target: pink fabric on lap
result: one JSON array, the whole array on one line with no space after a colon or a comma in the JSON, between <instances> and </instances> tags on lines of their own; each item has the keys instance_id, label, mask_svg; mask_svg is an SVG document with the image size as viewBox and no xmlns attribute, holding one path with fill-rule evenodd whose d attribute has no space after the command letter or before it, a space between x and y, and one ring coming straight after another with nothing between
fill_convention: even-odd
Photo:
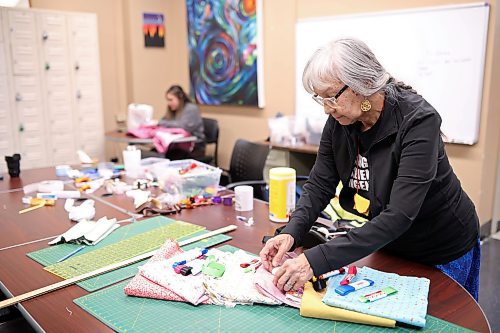
<instances>
[{"instance_id":1,"label":"pink fabric on lap","mask_svg":"<svg viewBox=\"0 0 500 333\"><path fill-rule=\"evenodd\" d=\"M153 143L157 151L161 153L166 153L168 150L170 145L174 139L181 137L189 137L191 134L182 128L168 128L157 126L145 125L141 125L139 128L127 131L127 134L140 138L144 139L149 138L153 138ZM194 148L194 142L186 142L184 143L177 143L176 147L183 150L190 151Z\"/></svg>"}]
</instances>

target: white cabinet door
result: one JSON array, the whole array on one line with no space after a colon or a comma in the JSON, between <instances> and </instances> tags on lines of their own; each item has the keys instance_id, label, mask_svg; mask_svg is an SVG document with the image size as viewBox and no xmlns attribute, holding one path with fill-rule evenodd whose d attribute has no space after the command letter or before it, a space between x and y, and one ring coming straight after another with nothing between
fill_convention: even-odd
<instances>
[{"instance_id":1,"label":"white cabinet door","mask_svg":"<svg viewBox=\"0 0 500 333\"><path fill-rule=\"evenodd\" d=\"M0 157L6 154L21 153L22 157L21 165L22 169L77 162L76 149L83 149L93 157L104 159L104 138L97 24L97 18L95 14L40 11L29 9L0 8Z\"/></svg>"},{"instance_id":2,"label":"white cabinet door","mask_svg":"<svg viewBox=\"0 0 500 333\"><path fill-rule=\"evenodd\" d=\"M32 11L18 10L8 10L8 21L10 36L10 40L12 44L18 44L35 43L35 15Z\"/></svg>"},{"instance_id":3,"label":"white cabinet door","mask_svg":"<svg viewBox=\"0 0 500 333\"><path fill-rule=\"evenodd\" d=\"M69 17L68 24L70 30L71 62L73 69L74 86L75 108L78 127L78 147L88 153L90 156L102 159L104 158L104 131L102 109L101 84L99 62L99 51L97 33L97 24L95 15L76 15Z\"/></svg>"},{"instance_id":4,"label":"white cabinet door","mask_svg":"<svg viewBox=\"0 0 500 333\"><path fill-rule=\"evenodd\" d=\"M40 80L38 76L15 76L14 80L15 98L16 102L32 102L40 105L40 109L42 107L41 104L42 100L40 90ZM38 115L43 116L42 112Z\"/></svg>"},{"instance_id":5,"label":"white cabinet door","mask_svg":"<svg viewBox=\"0 0 500 333\"><path fill-rule=\"evenodd\" d=\"M48 158L46 151L47 144L45 134L45 115L40 88L40 80L39 76L14 76L15 102L15 108L17 116L19 133L18 132L20 150L22 157L21 166L23 169L46 166Z\"/></svg>"},{"instance_id":6,"label":"white cabinet door","mask_svg":"<svg viewBox=\"0 0 500 333\"><path fill-rule=\"evenodd\" d=\"M7 76L0 74L0 159L7 155L11 156L14 152L14 141L13 132L14 134L13 123L11 117L9 98L9 94L7 82ZM3 175L7 170L6 164L2 160L0 163L0 171Z\"/></svg>"},{"instance_id":7,"label":"white cabinet door","mask_svg":"<svg viewBox=\"0 0 500 333\"><path fill-rule=\"evenodd\" d=\"M13 72L14 75L33 75L38 73L39 65L39 60L37 54L37 49L36 45L32 44L12 44L11 47L12 56Z\"/></svg>"},{"instance_id":8,"label":"white cabinet door","mask_svg":"<svg viewBox=\"0 0 500 333\"><path fill-rule=\"evenodd\" d=\"M4 11L0 6L0 43L4 42L4 38L3 34L4 30Z\"/></svg>"},{"instance_id":9,"label":"white cabinet door","mask_svg":"<svg viewBox=\"0 0 500 333\"><path fill-rule=\"evenodd\" d=\"M43 93L45 97L48 123L47 128L47 140L49 144L49 161L51 165L74 163L77 162L76 147L76 141L74 111L71 82L72 69L70 64L69 51L67 22L65 14L57 13L39 13L37 18L39 30L42 38L41 41L43 67L42 74L43 80L45 84Z\"/></svg>"},{"instance_id":10,"label":"white cabinet door","mask_svg":"<svg viewBox=\"0 0 500 333\"><path fill-rule=\"evenodd\" d=\"M96 15L90 14L76 14L69 16L69 27L71 36L70 37L74 44L98 44L97 31L97 19Z\"/></svg>"},{"instance_id":11,"label":"white cabinet door","mask_svg":"<svg viewBox=\"0 0 500 333\"><path fill-rule=\"evenodd\" d=\"M70 67L67 51L67 45L53 42L49 43L48 42L43 44L44 70L47 72L62 72L69 73Z\"/></svg>"},{"instance_id":12,"label":"white cabinet door","mask_svg":"<svg viewBox=\"0 0 500 333\"><path fill-rule=\"evenodd\" d=\"M6 75L7 73L7 59L5 51L5 47L4 43L0 42L0 75ZM0 31L0 35L1 37L1 33Z\"/></svg>"},{"instance_id":13,"label":"white cabinet door","mask_svg":"<svg viewBox=\"0 0 500 333\"><path fill-rule=\"evenodd\" d=\"M64 72L69 73L70 67L68 56L67 29L66 19L64 14L54 13L39 13L38 17L38 34L40 35L41 45L43 52L43 67L46 72Z\"/></svg>"},{"instance_id":14,"label":"white cabinet door","mask_svg":"<svg viewBox=\"0 0 500 333\"><path fill-rule=\"evenodd\" d=\"M38 13L39 30L40 36L43 42L56 43L66 44L67 34L66 30L67 30L66 18L64 14L58 13Z\"/></svg>"}]
</instances>

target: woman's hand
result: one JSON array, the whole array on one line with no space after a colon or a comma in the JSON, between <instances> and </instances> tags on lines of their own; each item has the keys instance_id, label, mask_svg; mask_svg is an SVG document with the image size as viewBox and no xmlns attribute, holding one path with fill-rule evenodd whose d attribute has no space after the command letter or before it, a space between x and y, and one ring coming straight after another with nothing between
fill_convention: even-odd
<instances>
[{"instance_id":1,"label":"woman's hand","mask_svg":"<svg viewBox=\"0 0 500 333\"><path fill-rule=\"evenodd\" d=\"M271 271L273 267L279 266L281 263L286 252L288 252L292 247L294 243L294 239L291 235L287 234L281 234L272 238L267 241L264 247L259 254L264 267L266 270Z\"/></svg>"},{"instance_id":2,"label":"woman's hand","mask_svg":"<svg viewBox=\"0 0 500 333\"><path fill-rule=\"evenodd\" d=\"M292 290L297 290L305 285L306 282L310 280L313 276L313 271L305 255L301 254L296 258L285 261L283 265L278 269L276 273L273 281L276 286L281 290L287 291Z\"/></svg>"}]
</instances>

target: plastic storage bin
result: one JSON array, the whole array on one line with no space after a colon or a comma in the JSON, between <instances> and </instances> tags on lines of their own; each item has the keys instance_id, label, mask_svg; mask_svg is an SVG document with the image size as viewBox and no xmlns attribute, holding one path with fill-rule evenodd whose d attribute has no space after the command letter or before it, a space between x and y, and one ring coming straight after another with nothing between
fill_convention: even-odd
<instances>
[{"instance_id":1,"label":"plastic storage bin","mask_svg":"<svg viewBox=\"0 0 500 333\"><path fill-rule=\"evenodd\" d=\"M148 167L155 164L160 163L167 165L169 164L170 160L165 158L151 157L147 157L149 158L142 158L140 162L141 166L146 167Z\"/></svg>"},{"instance_id":2,"label":"plastic storage bin","mask_svg":"<svg viewBox=\"0 0 500 333\"><path fill-rule=\"evenodd\" d=\"M188 197L207 193L216 194L219 183L222 170L207 164L191 159L187 159L185 160L180 160L170 161L168 168L173 169L178 171L182 180L181 183L181 191L184 197Z\"/></svg>"}]
</instances>

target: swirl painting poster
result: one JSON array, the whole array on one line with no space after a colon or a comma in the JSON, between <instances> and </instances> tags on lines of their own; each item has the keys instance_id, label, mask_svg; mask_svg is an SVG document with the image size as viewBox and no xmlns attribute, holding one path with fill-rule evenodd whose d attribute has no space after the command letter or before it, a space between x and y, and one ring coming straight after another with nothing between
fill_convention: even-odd
<instances>
[{"instance_id":1,"label":"swirl painting poster","mask_svg":"<svg viewBox=\"0 0 500 333\"><path fill-rule=\"evenodd\" d=\"M260 28L261 20L261 0L187 0L189 60L191 93L198 104L213 105L238 105L263 107L262 60L262 46Z\"/></svg>"}]
</instances>

